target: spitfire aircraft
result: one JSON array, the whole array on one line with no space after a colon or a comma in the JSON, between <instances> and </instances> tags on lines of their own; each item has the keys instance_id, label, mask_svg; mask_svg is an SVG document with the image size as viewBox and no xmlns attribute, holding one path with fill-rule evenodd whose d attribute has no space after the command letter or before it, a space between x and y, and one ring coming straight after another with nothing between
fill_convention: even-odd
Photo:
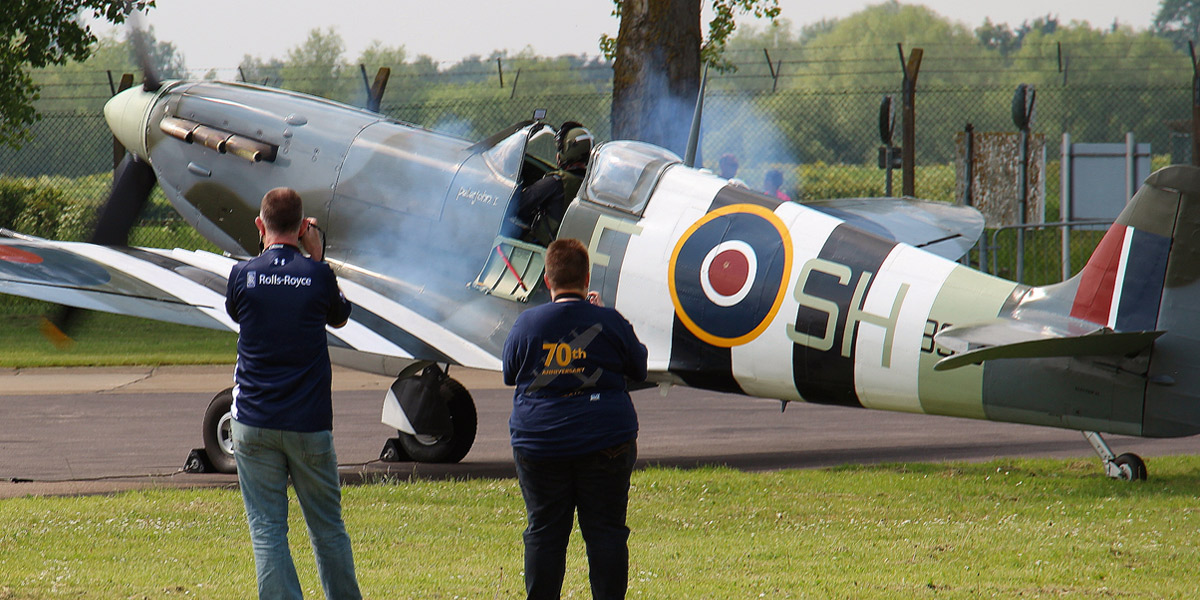
<instances>
[{"instance_id":1,"label":"spitfire aircraft","mask_svg":"<svg viewBox=\"0 0 1200 600\"><path fill-rule=\"evenodd\" d=\"M1133 453L1114 457L1099 432L1152 437L1191 436L1200 430L1200 170L1176 165L1151 174L1077 277L1053 286L1031 287L977 272L956 262L979 238L984 221L973 209L899 198L782 202L691 166L663 148L635 141L612 141L593 148L584 184L569 205L556 236L581 239L591 251L593 289L628 318L649 350L649 382L664 388L681 385L790 402L799 401L1050 426L1084 431L1113 478L1145 479L1145 463ZM259 251L254 221L262 194L277 185L296 188L326 233L326 255L354 308L349 325L327 332L332 359L336 364L398 378L384 398L383 421L400 432L383 454L393 460L460 461L474 442L477 415L469 393L446 372L452 366L499 370L502 341L523 309L549 300L542 278L544 245L515 236L508 224L522 189L553 167L538 147L552 139L555 128L540 119L521 122L481 141L459 139L317 97L242 83L171 81L130 88L107 102L105 119L129 153L118 174L103 222L126 221L96 243L59 242L6 231L0 237L0 292L72 306L236 332L223 307L226 281L233 262ZM224 253L127 247L124 240L134 213L156 183L181 216ZM231 391L215 396L204 419L205 452L219 470L233 470L228 431ZM572 353L555 350L545 358L568 366Z\"/></svg>"}]
</instances>

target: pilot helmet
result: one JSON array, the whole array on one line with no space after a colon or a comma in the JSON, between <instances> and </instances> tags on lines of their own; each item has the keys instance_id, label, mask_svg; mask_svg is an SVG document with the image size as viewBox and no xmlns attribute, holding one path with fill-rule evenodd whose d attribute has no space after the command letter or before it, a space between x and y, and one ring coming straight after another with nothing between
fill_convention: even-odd
<instances>
[{"instance_id":1,"label":"pilot helmet","mask_svg":"<svg viewBox=\"0 0 1200 600\"><path fill-rule=\"evenodd\" d=\"M591 151L593 143L593 136L589 130L574 122L567 122L559 131L557 139L560 166L564 166L579 162L586 161Z\"/></svg>"}]
</instances>

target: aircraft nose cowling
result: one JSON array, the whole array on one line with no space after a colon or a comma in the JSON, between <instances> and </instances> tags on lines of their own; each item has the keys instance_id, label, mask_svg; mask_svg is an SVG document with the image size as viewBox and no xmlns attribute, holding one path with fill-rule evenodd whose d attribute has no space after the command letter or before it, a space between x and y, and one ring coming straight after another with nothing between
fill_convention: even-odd
<instances>
[{"instance_id":1,"label":"aircraft nose cowling","mask_svg":"<svg viewBox=\"0 0 1200 600\"><path fill-rule=\"evenodd\" d=\"M149 114L159 93L146 91L140 86L135 86L117 94L105 104L104 115L109 127L113 134L127 150L142 159L148 161L148 154L146 142L146 131Z\"/></svg>"}]
</instances>

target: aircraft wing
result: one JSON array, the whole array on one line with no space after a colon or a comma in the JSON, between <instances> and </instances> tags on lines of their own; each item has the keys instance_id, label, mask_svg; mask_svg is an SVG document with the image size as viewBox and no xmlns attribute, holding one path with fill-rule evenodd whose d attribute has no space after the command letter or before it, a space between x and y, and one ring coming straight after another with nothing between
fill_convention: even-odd
<instances>
[{"instance_id":1,"label":"aircraft wing","mask_svg":"<svg viewBox=\"0 0 1200 600\"><path fill-rule=\"evenodd\" d=\"M1118 355L1132 354L1147 347L1166 331L1145 331L1115 332L1111 329L1096 325L1081 329L1076 322L1056 322L1052 319L1021 320L1002 318L979 323L950 327L937 334L936 342L956 353L938 361L933 368L939 371L948 370L993 359L1008 358L1034 358L1072 356Z\"/></svg>"},{"instance_id":2,"label":"aircraft wing","mask_svg":"<svg viewBox=\"0 0 1200 600\"><path fill-rule=\"evenodd\" d=\"M70 306L221 330L238 331L238 325L227 316L224 305L228 274L236 259L202 251L103 246L77 242L51 241L0 230L0 293L27 297ZM331 349L346 350L389 358L433 360L477 368L500 370L499 358L364 286L341 279L342 291L355 306L350 320L343 328L327 330Z\"/></svg>"},{"instance_id":3,"label":"aircraft wing","mask_svg":"<svg viewBox=\"0 0 1200 600\"><path fill-rule=\"evenodd\" d=\"M905 243L951 260L957 260L975 245L983 231L985 222L981 213L972 207L908 198L846 198L808 201L804 205L844 220L851 225L886 238Z\"/></svg>"}]
</instances>

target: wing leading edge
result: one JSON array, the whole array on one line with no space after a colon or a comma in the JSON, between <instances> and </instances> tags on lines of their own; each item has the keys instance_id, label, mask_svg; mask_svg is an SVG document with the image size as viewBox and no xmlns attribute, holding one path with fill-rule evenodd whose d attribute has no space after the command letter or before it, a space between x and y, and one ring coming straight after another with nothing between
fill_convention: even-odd
<instances>
[{"instance_id":1,"label":"wing leading edge","mask_svg":"<svg viewBox=\"0 0 1200 600\"><path fill-rule=\"evenodd\" d=\"M58 242L0 231L0 293L37 299L63 305L220 330L238 331L238 326L226 314L224 304L228 273L236 260L204 251L172 250L104 246L75 242ZM355 306L350 322L344 328L328 330L330 346L336 349L403 359L432 360L491 370L500 369L499 358L404 307L363 286L342 281L343 292Z\"/></svg>"}]
</instances>

